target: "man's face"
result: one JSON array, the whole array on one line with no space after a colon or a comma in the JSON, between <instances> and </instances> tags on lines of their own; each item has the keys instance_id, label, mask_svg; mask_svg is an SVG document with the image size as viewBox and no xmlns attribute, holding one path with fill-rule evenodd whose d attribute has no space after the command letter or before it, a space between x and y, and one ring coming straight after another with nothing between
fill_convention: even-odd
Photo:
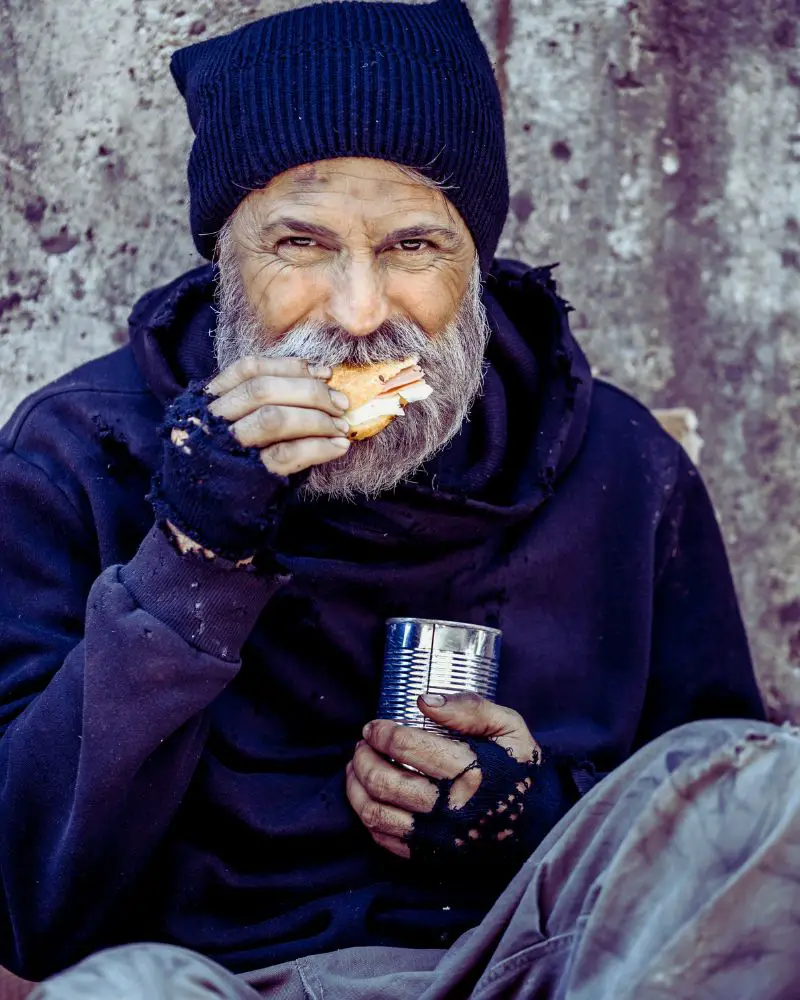
<instances>
[{"instance_id":1,"label":"man's face","mask_svg":"<svg viewBox=\"0 0 800 1000\"><path fill-rule=\"evenodd\" d=\"M461 217L441 192L385 161L343 157L289 170L246 198L222 232L218 245L220 280L216 351L220 369L246 354L297 356L323 364L367 363L418 354L435 395L414 405L376 438L355 444L340 460L313 468L306 489L311 493L341 495L382 492L404 479L457 432L480 387L488 328L480 294L480 277L473 240Z\"/></svg>"}]
</instances>

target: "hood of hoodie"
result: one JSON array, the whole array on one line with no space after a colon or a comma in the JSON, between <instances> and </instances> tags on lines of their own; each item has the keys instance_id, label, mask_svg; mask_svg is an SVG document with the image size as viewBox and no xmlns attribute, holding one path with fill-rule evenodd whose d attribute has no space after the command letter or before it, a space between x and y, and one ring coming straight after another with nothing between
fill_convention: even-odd
<instances>
[{"instance_id":1,"label":"hood of hoodie","mask_svg":"<svg viewBox=\"0 0 800 1000\"><path fill-rule=\"evenodd\" d=\"M573 337L568 322L569 305L559 297L550 267L532 268L518 261L497 259L486 282L484 297L492 333L486 352L487 368L483 391L457 436L422 468L414 479L375 499L355 502L293 500L287 513L290 523L315 521L315 531L302 524L309 546L329 550L337 538L351 547L359 539L372 545L394 545L399 538L419 544L460 544L526 518L549 497L582 447L593 386L588 362ZM192 380L210 378L215 369L212 334L215 325L214 298L214 265L205 265L142 297L130 317L131 346L136 362L152 392L166 405Z\"/></svg>"}]
</instances>

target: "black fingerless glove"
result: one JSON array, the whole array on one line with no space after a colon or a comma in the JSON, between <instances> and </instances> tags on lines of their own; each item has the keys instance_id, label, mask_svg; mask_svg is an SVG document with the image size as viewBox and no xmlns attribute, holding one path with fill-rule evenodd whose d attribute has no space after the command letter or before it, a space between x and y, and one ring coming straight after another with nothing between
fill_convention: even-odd
<instances>
[{"instance_id":1,"label":"black fingerless glove","mask_svg":"<svg viewBox=\"0 0 800 1000\"><path fill-rule=\"evenodd\" d=\"M214 398L204 391L202 383L195 382L169 406L159 432L164 442L162 468L153 478L151 492L148 496L159 522L169 521L184 534L215 554L233 562L268 552L272 546L282 508L290 492L290 480L267 471L261 460L259 449L240 445L226 420L211 413L208 408ZM173 430L180 431L183 440L176 444L172 439Z\"/></svg>"},{"instance_id":2,"label":"black fingerless glove","mask_svg":"<svg viewBox=\"0 0 800 1000\"><path fill-rule=\"evenodd\" d=\"M463 807L456 809L449 806L450 789L461 774L452 779L430 780L438 787L438 797L431 812L413 814L414 825L406 840L414 860L439 866L474 861L500 867L520 864L566 810L555 763L550 760L540 765L538 753L531 762L519 762L504 748L490 738L460 737L476 753L476 761L465 770L478 768L482 774L479 788Z\"/></svg>"}]
</instances>

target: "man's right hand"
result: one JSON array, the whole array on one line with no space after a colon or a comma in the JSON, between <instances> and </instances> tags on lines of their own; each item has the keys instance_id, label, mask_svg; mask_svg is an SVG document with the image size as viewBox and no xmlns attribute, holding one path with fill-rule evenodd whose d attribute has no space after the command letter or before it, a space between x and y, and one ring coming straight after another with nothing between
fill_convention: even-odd
<instances>
[{"instance_id":1,"label":"man's right hand","mask_svg":"<svg viewBox=\"0 0 800 1000\"><path fill-rule=\"evenodd\" d=\"M346 396L328 387L325 382L331 375L331 368L310 365L301 359L266 359L249 355L226 368L206 386L206 391L216 397L209 407L210 412L228 421L231 431L242 446L260 448L262 462L269 471L284 476L330 461L345 454L350 444L346 436L349 426L342 416L349 406Z\"/></svg>"}]
</instances>

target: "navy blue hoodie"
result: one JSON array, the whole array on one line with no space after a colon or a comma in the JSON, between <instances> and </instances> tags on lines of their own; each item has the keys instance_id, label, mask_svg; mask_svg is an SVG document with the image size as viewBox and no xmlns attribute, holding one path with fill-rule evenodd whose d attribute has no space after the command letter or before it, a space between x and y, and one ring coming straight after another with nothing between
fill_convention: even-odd
<instances>
[{"instance_id":1,"label":"navy blue hoodie","mask_svg":"<svg viewBox=\"0 0 800 1000\"><path fill-rule=\"evenodd\" d=\"M154 522L146 494L162 453L157 431L166 404L193 378L210 376L213 274L207 265L144 297L132 313L130 344L67 375L23 402L0 435L0 964L40 979L103 946L143 939L172 941L203 952L237 971L353 944L440 946L480 919L511 874L505 869L431 874L376 847L345 801L344 771L364 723L376 714L385 619L403 614L497 625L505 633L498 701L519 711L550 756L527 831L530 848L600 778L648 740L681 723L712 716L763 717L719 529L700 478L681 449L633 399L591 377L549 273L504 260L496 264L484 294L493 330L485 392L459 436L411 482L389 495L355 504L291 499L282 516L274 553L282 571L273 578L178 552Z\"/></svg>"}]
</instances>

